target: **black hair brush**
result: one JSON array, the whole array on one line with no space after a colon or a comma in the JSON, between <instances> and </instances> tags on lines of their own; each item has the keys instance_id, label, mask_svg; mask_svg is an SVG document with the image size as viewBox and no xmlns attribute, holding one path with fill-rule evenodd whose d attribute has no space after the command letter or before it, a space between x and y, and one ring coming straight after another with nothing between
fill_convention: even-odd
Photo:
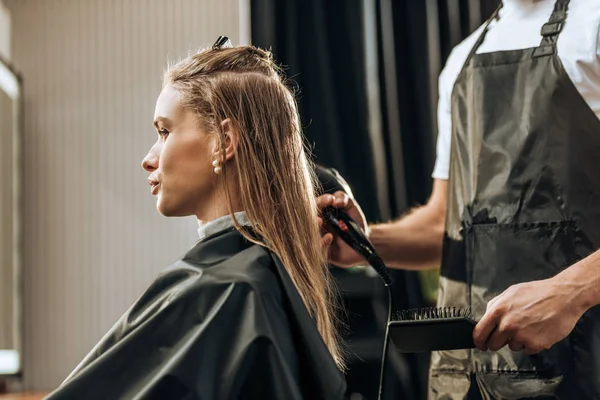
<instances>
[{"instance_id":1,"label":"black hair brush","mask_svg":"<svg viewBox=\"0 0 600 400\"><path fill-rule=\"evenodd\" d=\"M438 308L426 308L400 311L394 314L388 325L390 337L395 346L400 352L411 353L447 350L470 349L475 347L473 339L473 332L476 322L472 317L470 310L453 307L442 307Z\"/></svg>"}]
</instances>

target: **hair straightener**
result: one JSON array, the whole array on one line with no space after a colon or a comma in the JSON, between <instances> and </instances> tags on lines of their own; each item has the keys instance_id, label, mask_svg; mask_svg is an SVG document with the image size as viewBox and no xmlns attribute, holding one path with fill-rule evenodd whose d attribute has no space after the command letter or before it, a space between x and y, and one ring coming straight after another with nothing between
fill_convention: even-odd
<instances>
[{"instance_id":1,"label":"hair straightener","mask_svg":"<svg viewBox=\"0 0 600 400\"><path fill-rule=\"evenodd\" d=\"M329 227L360 255L373 267L383 281L386 287L392 285L393 281L383 261L377 253L374 247L367 238L360 226L344 211L331 206L323 209L323 216Z\"/></svg>"}]
</instances>

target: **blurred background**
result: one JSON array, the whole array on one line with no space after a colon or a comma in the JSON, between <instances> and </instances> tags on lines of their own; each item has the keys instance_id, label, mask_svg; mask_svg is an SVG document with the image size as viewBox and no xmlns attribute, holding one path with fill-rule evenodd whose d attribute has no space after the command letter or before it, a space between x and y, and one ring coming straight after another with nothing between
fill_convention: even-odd
<instances>
[{"instance_id":1,"label":"blurred background","mask_svg":"<svg viewBox=\"0 0 600 400\"><path fill-rule=\"evenodd\" d=\"M317 161L337 169L351 186L369 221L385 222L426 201L432 186L431 174L435 158L437 91L438 76L452 48L479 26L496 8L500 0L0 0L0 88L0 156L0 390L49 391L58 385L163 268L197 240L196 219L165 219L157 213L140 162L156 138L151 121L164 67L193 49L212 44L220 34L230 37L234 45L251 43L271 50L299 90L299 104L304 130ZM350 399L376 399L386 306L382 284L367 268L334 271L348 310L347 340L352 353L347 377ZM424 399L429 355L400 355L391 349L387 365L384 399ZM423 307L435 303L436 274L393 271L397 283L393 292L395 308ZM2 362L18 367L2 369Z\"/></svg>"}]
</instances>

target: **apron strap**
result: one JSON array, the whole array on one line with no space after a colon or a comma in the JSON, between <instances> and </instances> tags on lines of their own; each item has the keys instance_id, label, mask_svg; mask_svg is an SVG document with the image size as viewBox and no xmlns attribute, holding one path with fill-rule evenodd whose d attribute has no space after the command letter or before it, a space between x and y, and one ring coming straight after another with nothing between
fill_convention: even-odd
<instances>
[{"instance_id":1,"label":"apron strap","mask_svg":"<svg viewBox=\"0 0 600 400\"><path fill-rule=\"evenodd\" d=\"M489 19L486 21L485 26L482 33L479 37L469 53L461 70L462 71L467 67L471 60L473 56L476 52L485 39L485 37L489 29L491 22L496 19L501 8L503 7L503 3L501 2Z\"/></svg>"},{"instance_id":2,"label":"apron strap","mask_svg":"<svg viewBox=\"0 0 600 400\"><path fill-rule=\"evenodd\" d=\"M556 44L559 36L564 26L567 17L569 0L556 0L553 12L552 13L548 22L543 25L541 29L542 40L540 46L535 49L533 53L533 57L542 57L556 54Z\"/></svg>"}]
</instances>

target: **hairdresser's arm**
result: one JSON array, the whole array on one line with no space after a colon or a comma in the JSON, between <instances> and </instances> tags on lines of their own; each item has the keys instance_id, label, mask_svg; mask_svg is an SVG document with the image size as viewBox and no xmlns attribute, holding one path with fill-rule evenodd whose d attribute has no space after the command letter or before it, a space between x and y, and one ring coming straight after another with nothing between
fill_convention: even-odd
<instances>
[{"instance_id":1,"label":"hairdresser's arm","mask_svg":"<svg viewBox=\"0 0 600 400\"><path fill-rule=\"evenodd\" d=\"M582 317L583 313L593 306L600 304L600 250L551 278L543 280L523 283L512 286L488 303L487 311L474 330L474 339L478 349L496 351L508 344L512 351L523 350L530 355L549 348L570 334L578 320Z\"/></svg>"},{"instance_id":2,"label":"hairdresser's arm","mask_svg":"<svg viewBox=\"0 0 600 400\"><path fill-rule=\"evenodd\" d=\"M370 229L370 239L387 266L393 268L417 270L439 268L441 257L445 221L447 197L447 180L435 180L431 197L426 205L415 209L403 217L391 223L372 225Z\"/></svg>"},{"instance_id":3,"label":"hairdresser's arm","mask_svg":"<svg viewBox=\"0 0 600 400\"><path fill-rule=\"evenodd\" d=\"M447 194L447 180L434 180L432 195L426 205L415 209L407 215L393 222L368 226L366 232L377 251L388 267L414 270L438 268L440 263L442 247L445 218ZM330 250L330 262L335 265L348 266L364 264L366 262L339 238L335 238L330 234L325 237L326 243L332 243ZM342 192L337 192L334 196L328 195L321 196L319 200L319 207L333 205L339 208L345 208L349 215L364 226L364 217L359 207L355 202Z\"/></svg>"}]
</instances>

